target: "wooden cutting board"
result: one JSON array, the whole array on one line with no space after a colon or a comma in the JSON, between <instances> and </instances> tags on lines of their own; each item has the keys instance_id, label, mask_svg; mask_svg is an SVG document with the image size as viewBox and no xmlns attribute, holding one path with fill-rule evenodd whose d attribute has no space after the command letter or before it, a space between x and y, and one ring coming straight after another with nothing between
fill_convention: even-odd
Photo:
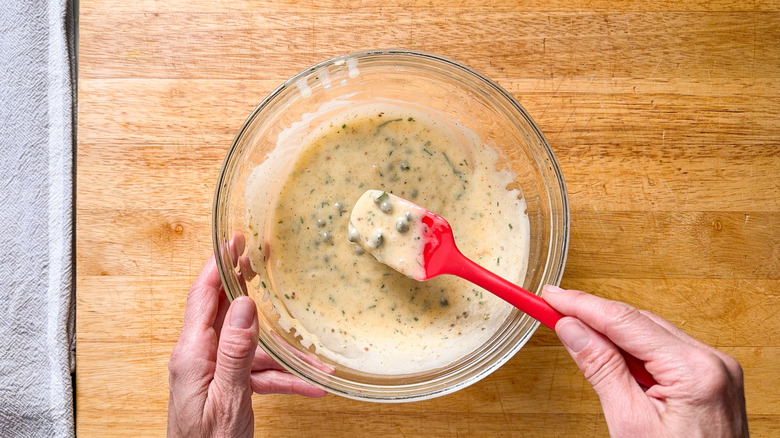
<instances>
[{"instance_id":1,"label":"wooden cutting board","mask_svg":"<svg viewBox=\"0 0 780 438\"><path fill-rule=\"evenodd\" d=\"M369 48L400 47L434 52L470 65L500 83L520 101L545 132L564 172L571 202L571 243L563 287L582 289L657 312L705 342L738 358L744 367L750 425L754 436L780 435L780 301L780 3L776 0L707 2L676 0L614 2L605 0L487 1L402 0L393 4L372 1L82 0L80 4L77 189L77 344L76 413L78 436L163 436L167 404L167 360L180 328L186 291L211 250L209 220L216 177L231 139L246 116L270 91L299 70L337 54ZM392 405L362 403L332 396L317 401L289 396L254 396L257 436L603 436L608 433L597 398L550 330L542 327L516 357L485 380L452 395L420 403Z\"/></svg>"}]
</instances>

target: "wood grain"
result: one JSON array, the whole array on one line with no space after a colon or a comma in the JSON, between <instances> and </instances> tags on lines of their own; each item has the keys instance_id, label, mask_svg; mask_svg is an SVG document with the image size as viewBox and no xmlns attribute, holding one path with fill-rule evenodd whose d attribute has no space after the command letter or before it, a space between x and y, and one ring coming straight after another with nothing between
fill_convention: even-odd
<instances>
[{"instance_id":1,"label":"wood grain","mask_svg":"<svg viewBox=\"0 0 780 438\"><path fill-rule=\"evenodd\" d=\"M631 303L660 314L699 339L736 357L744 367L750 428L754 436L780 435L780 357L778 289L780 282L780 2L773 0L562 1L468 0L456 4L439 0L383 2L196 0L83 0L80 5L77 186L77 431L79 436L164 436L167 401L167 359L179 333L187 288L211 250L209 227L214 186L225 153L238 127L259 101L284 80L309 65L340 53L376 47L400 47L430 51L461 61L495 79L523 104L548 138L565 174L572 214L570 251L563 285ZM279 396L254 396L257 436L552 436L605 436L607 431L597 398L551 331L542 327L513 360L479 383L449 396L414 404L374 405L331 396L318 400Z\"/></svg>"}]
</instances>

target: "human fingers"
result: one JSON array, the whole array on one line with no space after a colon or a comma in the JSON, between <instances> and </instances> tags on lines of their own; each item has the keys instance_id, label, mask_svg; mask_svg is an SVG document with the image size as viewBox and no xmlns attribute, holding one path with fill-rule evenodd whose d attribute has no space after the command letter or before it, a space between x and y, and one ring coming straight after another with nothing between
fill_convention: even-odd
<instances>
[{"instance_id":1,"label":"human fingers","mask_svg":"<svg viewBox=\"0 0 780 438\"><path fill-rule=\"evenodd\" d=\"M206 263L190 289L185 306L185 313L179 338L172 351L168 366L171 391L184 391L183 399L190 399L192 394L201 394L211 381L213 365L217 348L217 333L213 328L214 321L217 317L218 303L220 294L219 287L220 281L213 255Z\"/></svg>"},{"instance_id":2,"label":"human fingers","mask_svg":"<svg viewBox=\"0 0 780 438\"><path fill-rule=\"evenodd\" d=\"M327 392L320 388L308 383L293 375L286 372L273 369L252 372L250 380L252 389L255 393L262 394L295 394L307 397L316 398L325 396Z\"/></svg>"},{"instance_id":3,"label":"human fingers","mask_svg":"<svg viewBox=\"0 0 780 438\"><path fill-rule=\"evenodd\" d=\"M244 251L246 242L244 235L240 232L234 232L229 241L227 247L222 246L222 250L220 253L223 257L222 261L224 266L232 265L234 268L238 265L238 261Z\"/></svg>"},{"instance_id":4,"label":"human fingers","mask_svg":"<svg viewBox=\"0 0 780 438\"><path fill-rule=\"evenodd\" d=\"M644 310L640 310L640 312L664 328L671 333L695 348L707 351L717 356L727 369L729 373L737 380L742 381L742 369L739 363L731 356L723 352L692 337L683 330L665 319L651 312Z\"/></svg>"},{"instance_id":5,"label":"human fingers","mask_svg":"<svg viewBox=\"0 0 780 438\"><path fill-rule=\"evenodd\" d=\"M336 371L333 367L324 363L314 354L310 352L298 350L287 342L275 332L270 333L275 339L291 353L308 364L322 372L329 374L332 374Z\"/></svg>"},{"instance_id":6,"label":"human fingers","mask_svg":"<svg viewBox=\"0 0 780 438\"><path fill-rule=\"evenodd\" d=\"M231 247L231 259L233 267L235 270L236 277L243 295L247 295L247 288L246 279L241 265L242 259L246 259L247 257L242 255L244 250L245 240L243 234L236 232L232 238Z\"/></svg>"},{"instance_id":7,"label":"human fingers","mask_svg":"<svg viewBox=\"0 0 780 438\"><path fill-rule=\"evenodd\" d=\"M211 326L211 322L215 317L220 283L213 255L206 263L190 289L185 307L185 315L179 340L174 347L168 364L169 372L170 405L169 412L202 412L205 399L204 394L211 380L211 372L209 363L213 363L213 359L216 351L216 334Z\"/></svg>"},{"instance_id":8,"label":"human fingers","mask_svg":"<svg viewBox=\"0 0 780 438\"><path fill-rule=\"evenodd\" d=\"M578 318L581 326L568 325L573 318L566 317L560 320L555 330L600 397L611 435L619 436L658 435L672 431L675 436L695 436L690 430L707 431L732 429L734 436L747 431L741 368L732 358L695 340L667 321L649 312L638 311L625 304L602 299L579 291L567 291L547 286L544 295L545 300L560 311ZM621 373L602 372L618 361L610 354L594 354L588 350L598 345L591 337L593 333L646 361L645 365L659 383L640 396L635 385L621 385L618 379L610 377ZM570 327L578 328L587 333L586 340L572 334L578 332Z\"/></svg>"},{"instance_id":9,"label":"human fingers","mask_svg":"<svg viewBox=\"0 0 780 438\"><path fill-rule=\"evenodd\" d=\"M247 281L251 281L257 274L253 269L249 257L245 256L239 256L239 271L243 278Z\"/></svg>"},{"instance_id":10,"label":"human fingers","mask_svg":"<svg viewBox=\"0 0 780 438\"><path fill-rule=\"evenodd\" d=\"M227 313L220 336L213 383L224 400L237 401L246 401L249 378L251 371L258 338L258 324L256 307L254 301L248 297L238 297L232 303Z\"/></svg>"},{"instance_id":11,"label":"human fingers","mask_svg":"<svg viewBox=\"0 0 780 438\"><path fill-rule=\"evenodd\" d=\"M234 232L233 236L232 236L230 245L231 249L232 262L234 267L236 267L240 257L243 253L245 248L245 238L243 234L239 232Z\"/></svg>"},{"instance_id":12,"label":"human fingers","mask_svg":"<svg viewBox=\"0 0 780 438\"><path fill-rule=\"evenodd\" d=\"M715 376L716 383L708 385L718 387L717 376L720 375L719 370L724 370L726 375L721 375L721 380L725 379L729 384L729 388L734 390L738 398L740 397L744 400L743 388L743 370L739 362L731 356L696 339L692 337L675 325L652 312L641 310L642 313L658 324L664 327L671 333L688 343L691 347L704 353L695 355L689 366L698 368L689 373L693 375L702 375ZM715 357L707 359L707 354Z\"/></svg>"},{"instance_id":13,"label":"human fingers","mask_svg":"<svg viewBox=\"0 0 780 438\"><path fill-rule=\"evenodd\" d=\"M271 357L261 348L258 347L255 352L252 364L252 371L257 372L271 369L283 371L285 367L283 367Z\"/></svg>"},{"instance_id":14,"label":"human fingers","mask_svg":"<svg viewBox=\"0 0 780 438\"><path fill-rule=\"evenodd\" d=\"M689 345L659 325L636 309L627 304L602 298L580 291L563 289L549 285L544 288L543 298L552 306L562 313L575 317L606 337L615 344L634 356L646 362L651 362L654 358L658 358L659 352L664 352L668 355L681 354Z\"/></svg>"},{"instance_id":15,"label":"human fingers","mask_svg":"<svg viewBox=\"0 0 780 438\"><path fill-rule=\"evenodd\" d=\"M738 362L729 356L710 348L696 348L691 346L685 358L680 363L679 378L671 386L648 389L648 395L664 400L666 421L667 425L674 425L681 430L680 425L685 425L687 429L704 431L708 433L677 433L676 436L749 436L742 373L742 369Z\"/></svg>"},{"instance_id":16,"label":"human fingers","mask_svg":"<svg viewBox=\"0 0 780 438\"><path fill-rule=\"evenodd\" d=\"M308 397L321 397L327 395L325 391L290 374L261 348L258 347L255 353L251 377L252 388L254 392L261 394L296 394ZM294 348L279 338L276 338L294 354L304 361L326 373L332 374L334 370L321 362L314 355L310 356Z\"/></svg>"},{"instance_id":17,"label":"human fingers","mask_svg":"<svg viewBox=\"0 0 780 438\"><path fill-rule=\"evenodd\" d=\"M199 275L190 288L187 298L183 323L182 328L182 337L193 337L200 338L204 330L212 327L215 319L218 304L219 290L221 282L213 254L204 265Z\"/></svg>"},{"instance_id":18,"label":"human fingers","mask_svg":"<svg viewBox=\"0 0 780 438\"><path fill-rule=\"evenodd\" d=\"M564 317L556 324L555 331L586 379L593 387L605 408L620 410L621 406L626 404L626 400L640 400L645 398L642 390L635 382L619 349L605 337L574 317Z\"/></svg>"},{"instance_id":19,"label":"human fingers","mask_svg":"<svg viewBox=\"0 0 780 438\"><path fill-rule=\"evenodd\" d=\"M182 335L190 335L196 338L202 338L202 331L214 327L216 321L224 318L224 313L218 315L219 305L219 298L225 294L221 289L221 280L213 254L202 268L200 273L192 285L188 294L182 330ZM238 261L238 254L243 253L245 242L243 234L235 232L229 244L229 248L233 260Z\"/></svg>"},{"instance_id":20,"label":"human fingers","mask_svg":"<svg viewBox=\"0 0 780 438\"><path fill-rule=\"evenodd\" d=\"M664 328L672 334L682 340L696 347L708 347L707 345L694 338L672 323L654 313L640 308L638 311L654 322Z\"/></svg>"},{"instance_id":21,"label":"human fingers","mask_svg":"<svg viewBox=\"0 0 780 438\"><path fill-rule=\"evenodd\" d=\"M215 320L214 321L214 330L218 337L220 336L223 328L226 315L231 303L227 295L224 290L224 287L220 287L219 291L218 306Z\"/></svg>"},{"instance_id":22,"label":"human fingers","mask_svg":"<svg viewBox=\"0 0 780 438\"><path fill-rule=\"evenodd\" d=\"M230 305L230 302L223 287L220 282L219 295L219 299L216 316L213 325L218 337L221 332L227 311ZM229 243L229 248L233 265L235 267L240 254L244 253L245 241L243 234L236 232Z\"/></svg>"}]
</instances>

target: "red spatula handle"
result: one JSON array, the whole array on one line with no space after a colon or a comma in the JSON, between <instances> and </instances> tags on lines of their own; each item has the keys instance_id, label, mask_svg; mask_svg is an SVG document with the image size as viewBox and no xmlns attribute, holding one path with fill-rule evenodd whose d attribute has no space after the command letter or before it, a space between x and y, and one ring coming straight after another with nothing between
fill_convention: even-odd
<instances>
[{"instance_id":1,"label":"red spatula handle","mask_svg":"<svg viewBox=\"0 0 780 438\"><path fill-rule=\"evenodd\" d=\"M451 263L452 274L465 279L484 288L526 313L546 326L554 330L557 322L564 316L552 307L542 298L492 273L459 253L462 260L458 263ZM646 369L643 362L619 348L630 372L637 382L647 388L657 383Z\"/></svg>"},{"instance_id":2,"label":"red spatula handle","mask_svg":"<svg viewBox=\"0 0 780 438\"><path fill-rule=\"evenodd\" d=\"M426 245L424 249L424 261L428 278L443 274L448 274L457 276L467 280L483 288L501 298L553 330L556 324L564 315L553 308L542 298L499 276L484 268L463 255L455 244L451 228L445 219L430 212L422 221L428 228L426 232ZM627 352L619 349L631 374L640 385L648 388L658 383L646 369L643 362Z\"/></svg>"},{"instance_id":3,"label":"red spatula handle","mask_svg":"<svg viewBox=\"0 0 780 438\"><path fill-rule=\"evenodd\" d=\"M429 211L422 219L423 224L427 227L424 231L425 245L423 252L424 263L427 279L438 275L447 274L455 275L478 285L501 298L553 330L556 324L563 316L540 297L491 272L464 256L456 246L452 230L448 222L443 218Z\"/></svg>"},{"instance_id":4,"label":"red spatula handle","mask_svg":"<svg viewBox=\"0 0 780 438\"><path fill-rule=\"evenodd\" d=\"M458 256L462 258L459 262L450 264L451 274L465 279L485 289L519 309L548 327L554 330L556 324L564 315L553 308L539 296L531 293L511 282L491 272L467 258L461 254L453 255L452 261Z\"/></svg>"}]
</instances>

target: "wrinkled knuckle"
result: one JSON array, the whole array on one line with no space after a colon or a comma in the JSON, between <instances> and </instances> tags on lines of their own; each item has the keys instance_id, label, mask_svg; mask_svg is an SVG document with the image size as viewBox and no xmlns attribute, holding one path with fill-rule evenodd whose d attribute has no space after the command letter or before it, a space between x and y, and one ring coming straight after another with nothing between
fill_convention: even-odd
<instances>
[{"instance_id":1,"label":"wrinkled knuckle","mask_svg":"<svg viewBox=\"0 0 780 438\"><path fill-rule=\"evenodd\" d=\"M584 358L584 364L582 368L583 373L586 379L597 390L613 377L622 366L622 359L618 353L611 351L598 349L593 351Z\"/></svg>"},{"instance_id":2,"label":"wrinkled knuckle","mask_svg":"<svg viewBox=\"0 0 780 438\"><path fill-rule=\"evenodd\" d=\"M169 359L168 366L169 375L172 380L180 376L183 370L185 363L181 349L177 346L173 350Z\"/></svg>"},{"instance_id":3,"label":"wrinkled knuckle","mask_svg":"<svg viewBox=\"0 0 780 438\"><path fill-rule=\"evenodd\" d=\"M699 358L696 362L694 369L695 375L699 376L699 384L700 390L699 394L702 400L706 400L720 396L726 392L730 386L731 382L729 372L726 365L722 359L713 354L707 354Z\"/></svg>"},{"instance_id":4,"label":"wrinkled knuckle","mask_svg":"<svg viewBox=\"0 0 780 438\"><path fill-rule=\"evenodd\" d=\"M623 324L632 322L642 317L641 312L635 308L625 303L617 301L610 301L606 306L605 311L606 315L610 317L617 324Z\"/></svg>"},{"instance_id":5,"label":"wrinkled knuckle","mask_svg":"<svg viewBox=\"0 0 780 438\"><path fill-rule=\"evenodd\" d=\"M744 376L743 369L741 365L737 360L730 356L726 355L723 361L727 370L732 378L738 382L742 382Z\"/></svg>"},{"instance_id":6,"label":"wrinkled knuckle","mask_svg":"<svg viewBox=\"0 0 780 438\"><path fill-rule=\"evenodd\" d=\"M587 294L583 292L576 290L571 290L571 296L567 298L572 301L575 305L575 306L579 308L583 307L583 300L587 300Z\"/></svg>"},{"instance_id":7,"label":"wrinkled knuckle","mask_svg":"<svg viewBox=\"0 0 780 438\"><path fill-rule=\"evenodd\" d=\"M234 333L227 336L223 336L220 340L219 347L221 354L227 358L233 360L242 360L249 356L253 356L254 354L255 346L251 337L248 337L241 334Z\"/></svg>"}]
</instances>

